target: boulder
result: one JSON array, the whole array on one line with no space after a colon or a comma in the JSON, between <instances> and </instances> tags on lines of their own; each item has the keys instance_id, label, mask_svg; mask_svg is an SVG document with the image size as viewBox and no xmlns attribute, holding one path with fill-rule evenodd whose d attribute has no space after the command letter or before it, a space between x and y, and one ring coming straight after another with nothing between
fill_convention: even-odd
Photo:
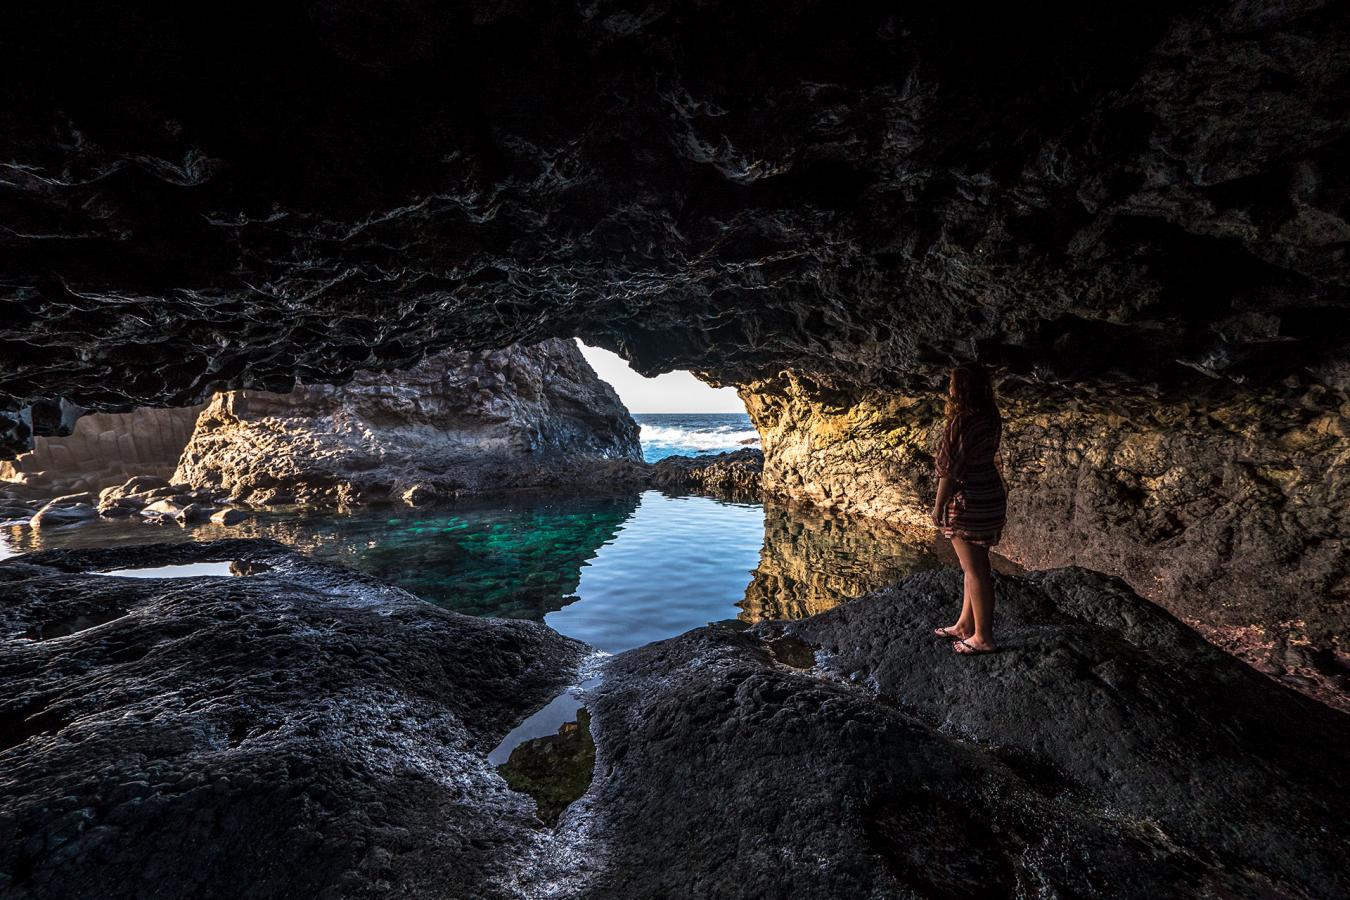
<instances>
[{"instance_id":1,"label":"boulder","mask_svg":"<svg viewBox=\"0 0 1350 900\"><path fill-rule=\"evenodd\" d=\"M57 527L78 524L98 518L98 510L93 504L94 497L86 492L55 498L42 507L32 517L29 523L31 527Z\"/></svg>"},{"instance_id":2,"label":"boulder","mask_svg":"<svg viewBox=\"0 0 1350 900\"><path fill-rule=\"evenodd\" d=\"M235 508L226 508L217 510L210 515L209 521L213 524L227 527L236 525L241 523L249 518L249 514L243 510Z\"/></svg>"},{"instance_id":3,"label":"boulder","mask_svg":"<svg viewBox=\"0 0 1350 900\"><path fill-rule=\"evenodd\" d=\"M175 518L183 525L199 524L211 520L214 509L209 504L196 502L189 502L180 511Z\"/></svg>"},{"instance_id":4,"label":"boulder","mask_svg":"<svg viewBox=\"0 0 1350 900\"><path fill-rule=\"evenodd\" d=\"M343 387L303 386L286 395L241 391L219 395L202 416L174 477L195 487L228 493L236 502L259 504L299 503L348 506L370 501L399 500L415 505L432 499L485 491L567 484L605 484L611 467L641 462L637 427L611 388L595 375L572 341L555 340L484 353L442 353L402 372L362 374Z\"/></svg>"},{"instance_id":5,"label":"boulder","mask_svg":"<svg viewBox=\"0 0 1350 900\"><path fill-rule=\"evenodd\" d=\"M140 514L145 517L154 518L159 517L178 518L189 504L181 501L177 498L166 498L148 504L141 509Z\"/></svg>"}]
</instances>

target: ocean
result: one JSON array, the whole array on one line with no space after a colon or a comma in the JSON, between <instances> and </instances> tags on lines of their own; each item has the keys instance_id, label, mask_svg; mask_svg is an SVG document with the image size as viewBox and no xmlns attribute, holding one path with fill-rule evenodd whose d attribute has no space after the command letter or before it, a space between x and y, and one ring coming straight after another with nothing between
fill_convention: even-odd
<instances>
[{"instance_id":1,"label":"ocean","mask_svg":"<svg viewBox=\"0 0 1350 900\"><path fill-rule=\"evenodd\" d=\"M746 413L651 413L632 415L641 428L641 441L644 459L650 463L671 455L696 456L759 446L758 435Z\"/></svg>"}]
</instances>

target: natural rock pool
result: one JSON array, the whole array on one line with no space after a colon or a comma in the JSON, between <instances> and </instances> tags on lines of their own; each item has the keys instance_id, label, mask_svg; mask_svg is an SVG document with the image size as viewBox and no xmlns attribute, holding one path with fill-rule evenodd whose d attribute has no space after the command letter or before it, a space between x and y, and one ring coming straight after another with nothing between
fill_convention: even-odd
<instances>
[{"instance_id":1,"label":"natural rock pool","mask_svg":"<svg viewBox=\"0 0 1350 900\"><path fill-rule=\"evenodd\" d=\"M12 525L0 531L0 557L34 551L238 537L270 537L316 558L364 571L445 608L472 615L541 620L560 632L613 654L717 621L801 618L891 583L903 575L942 564L930 535L874 526L819 511L777 504L737 503L650 491L618 497L520 496L426 508L386 507L348 514L297 510L260 513L239 526L159 526L121 520L101 520L70 528L38 529ZM205 570L181 574L226 574Z\"/></svg>"}]
</instances>

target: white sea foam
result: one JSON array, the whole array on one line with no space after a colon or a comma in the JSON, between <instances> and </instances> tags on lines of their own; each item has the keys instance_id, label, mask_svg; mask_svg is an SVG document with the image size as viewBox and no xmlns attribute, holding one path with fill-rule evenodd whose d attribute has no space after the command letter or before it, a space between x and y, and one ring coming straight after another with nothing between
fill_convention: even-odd
<instances>
[{"instance_id":1,"label":"white sea foam","mask_svg":"<svg viewBox=\"0 0 1350 900\"><path fill-rule=\"evenodd\" d=\"M755 430L740 429L733 426L716 426L702 429L646 424L641 424L641 439L644 444L689 448L699 450L734 449L744 445L748 446L758 444L759 438Z\"/></svg>"}]
</instances>

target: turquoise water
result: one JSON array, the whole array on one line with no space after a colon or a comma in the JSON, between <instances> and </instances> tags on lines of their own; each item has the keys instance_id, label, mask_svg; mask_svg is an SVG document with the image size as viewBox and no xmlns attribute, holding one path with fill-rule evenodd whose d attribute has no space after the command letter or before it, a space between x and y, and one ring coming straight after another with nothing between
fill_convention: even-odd
<instances>
[{"instance_id":1,"label":"turquoise water","mask_svg":"<svg viewBox=\"0 0 1350 900\"><path fill-rule=\"evenodd\" d=\"M746 413L670 413L666 414L633 414L641 429L641 440L644 458L649 463L672 455L691 456L736 450L746 446L759 447L758 435Z\"/></svg>"},{"instance_id":2,"label":"turquoise water","mask_svg":"<svg viewBox=\"0 0 1350 900\"><path fill-rule=\"evenodd\" d=\"M429 508L388 507L347 514L283 511L261 514L232 529L207 524L188 529L106 520L60 529L0 528L0 556L40 549L242 537L271 537L317 558L365 571L442 606L465 613L542 620L559 631L613 653L718 621L800 617L821 611L920 569L940 564L929 535L909 536L841 517L775 505L728 503L702 497L674 497L650 491L623 497L520 497Z\"/></svg>"}]
</instances>

